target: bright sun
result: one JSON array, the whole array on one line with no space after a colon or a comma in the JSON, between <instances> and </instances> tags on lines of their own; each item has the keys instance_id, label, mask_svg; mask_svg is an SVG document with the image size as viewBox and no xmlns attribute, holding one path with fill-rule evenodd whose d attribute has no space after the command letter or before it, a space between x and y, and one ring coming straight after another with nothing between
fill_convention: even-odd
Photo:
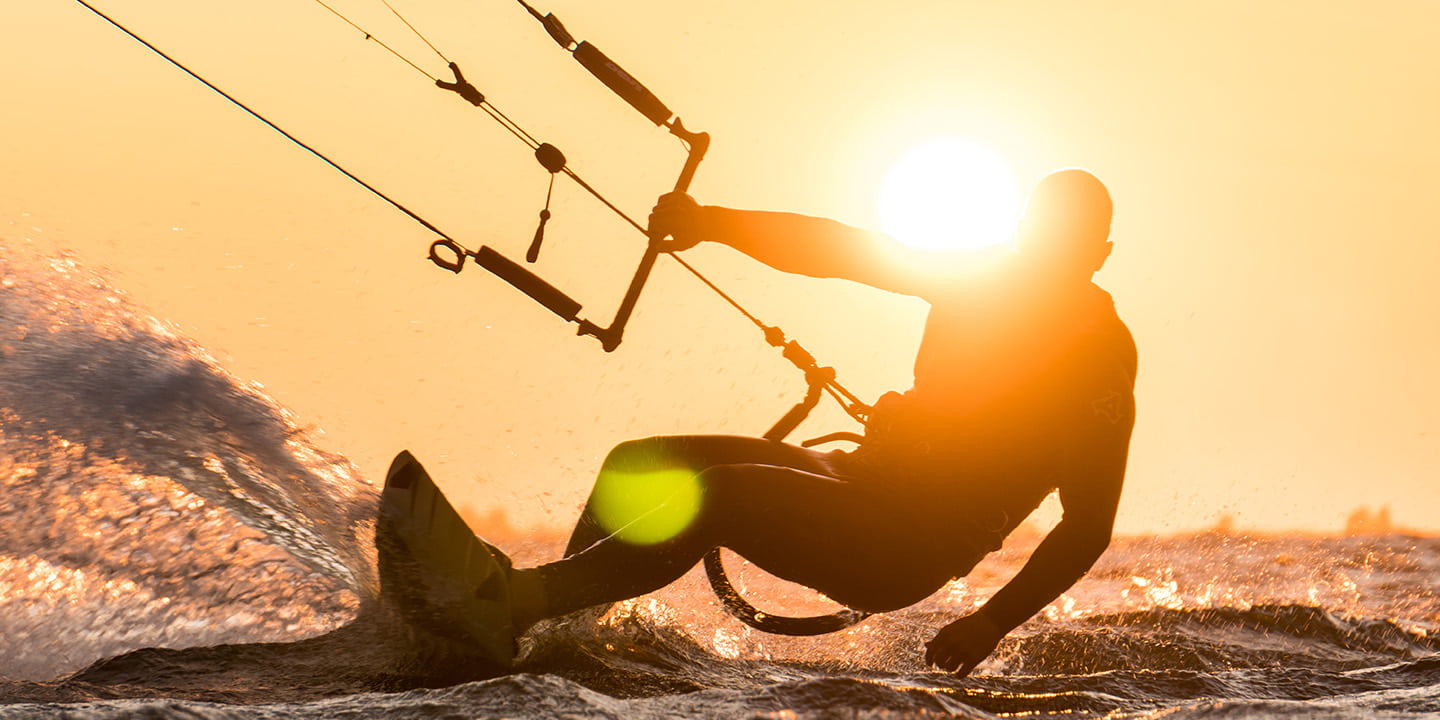
<instances>
[{"instance_id":1,"label":"bright sun","mask_svg":"<svg viewBox=\"0 0 1440 720\"><path fill-rule=\"evenodd\" d=\"M982 145L959 137L937 137L913 147L894 162L883 179L878 198L878 212L881 229L908 246L923 249L948 250L979 249L1009 242L1018 216L1020 197L1012 171L1001 157Z\"/></svg>"}]
</instances>

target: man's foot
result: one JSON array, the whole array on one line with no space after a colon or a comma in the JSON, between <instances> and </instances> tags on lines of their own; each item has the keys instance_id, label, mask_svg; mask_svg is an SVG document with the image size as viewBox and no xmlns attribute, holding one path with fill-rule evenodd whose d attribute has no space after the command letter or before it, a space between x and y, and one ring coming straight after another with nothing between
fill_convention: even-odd
<instances>
[{"instance_id":1,"label":"man's foot","mask_svg":"<svg viewBox=\"0 0 1440 720\"><path fill-rule=\"evenodd\" d=\"M510 557L477 537L461 518L421 466L409 453L401 453L392 464L382 496L376 535L382 596L387 597L407 622L435 636L455 640L499 665L508 666L515 656L515 634L511 622Z\"/></svg>"}]
</instances>

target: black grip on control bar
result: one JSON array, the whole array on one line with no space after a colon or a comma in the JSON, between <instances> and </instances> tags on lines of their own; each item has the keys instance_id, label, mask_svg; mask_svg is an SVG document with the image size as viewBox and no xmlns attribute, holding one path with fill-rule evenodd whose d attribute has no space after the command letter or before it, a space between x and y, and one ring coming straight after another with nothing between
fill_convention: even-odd
<instances>
[{"instance_id":1,"label":"black grip on control bar","mask_svg":"<svg viewBox=\"0 0 1440 720\"><path fill-rule=\"evenodd\" d=\"M573 52L575 59L611 89L658 126L663 126L672 117L672 113L659 98L597 48L587 42L580 42Z\"/></svg>"},{"instance_id":2,"label":"black grip on control bar","mask_svg":"<svg viewBox=\"0 0 1440 720\"><path fill-rule=\"evenodd\" d=\"M576 322L582 305L578 302L525 268L487 246L482 246L473 256L476 262L521 291L567 321Z\"/></svg>"}]
</instances>

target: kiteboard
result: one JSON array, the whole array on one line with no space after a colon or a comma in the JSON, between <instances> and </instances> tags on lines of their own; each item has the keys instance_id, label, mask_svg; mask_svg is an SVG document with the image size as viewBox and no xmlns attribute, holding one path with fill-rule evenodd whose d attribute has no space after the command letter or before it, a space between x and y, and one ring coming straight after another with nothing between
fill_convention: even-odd
<instances>
[{"instance_id":1,"label":"kiteboard","mask_svg":"<svg viewBox=\"0 0 1440 720\"><path fill-rule=\"evenodd\" d=\"M415 457L403 450L391 464L381 498L376 534L381 594L406 622L437 637L455 641L468 655L501 668L510 667L516 655L516 643L512 627L508 576L511 562L502 552L480 539L458 514Z\"/></svg>"}]
</instances>

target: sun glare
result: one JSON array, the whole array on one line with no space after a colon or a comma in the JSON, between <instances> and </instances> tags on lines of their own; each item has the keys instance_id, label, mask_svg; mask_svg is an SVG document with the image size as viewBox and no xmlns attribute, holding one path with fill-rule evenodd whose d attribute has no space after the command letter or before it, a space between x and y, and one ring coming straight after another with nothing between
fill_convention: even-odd
<instances>
[{"instance_id":1,"label":"sun glare","mask_svg":"<svg viewBox=\"0 0 1440 720\"><path fill-rule=\"evenodd\" d=\"M990 149L967 139L956 137L937 137L913 147L896 160L885 175L880 188L877 209L882 230L906 245L922 249L947 250L979 249L1009 242L1018 216L1020 197L1013 173L1004 159Z\"/></svg>"}]
</instances>

